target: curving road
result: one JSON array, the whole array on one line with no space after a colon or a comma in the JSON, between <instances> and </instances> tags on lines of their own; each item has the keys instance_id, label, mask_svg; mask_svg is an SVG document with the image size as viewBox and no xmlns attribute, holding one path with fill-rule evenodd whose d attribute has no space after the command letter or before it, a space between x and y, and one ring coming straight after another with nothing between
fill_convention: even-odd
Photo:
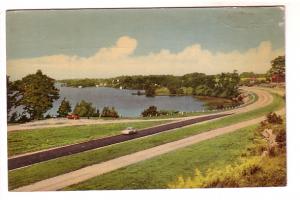
<instances>
[{"instance_id":1,"label":"curving road","mask_svg":"<svg viewBox=\"0 0 300 200\"><path fill-rule=\"evenodd\" d=\"M33 184L15 189L14 191L49 191L56 190L81 182L100 175L141 161L147 159L181 148L186 147L190 145L228 133L239 129L245 127L258 123L264 119L264 117L260 117L258 118L242 122L228 126L216 129L202 133L179 140L158 146L138 152L117 158L104 162L86 167L66 174L61 175L41 181L34 183ZM272 95L268 92L257 88L247 88L247 90L256 93L258 97L257 101L247 106L236 109L233 113L241 113L266 106L272 103L273 99ZM233 112L233 111L226 111L221 114L229 114ZM283 108L280 113L284 112Z\"/></svg>"}]
</instances>

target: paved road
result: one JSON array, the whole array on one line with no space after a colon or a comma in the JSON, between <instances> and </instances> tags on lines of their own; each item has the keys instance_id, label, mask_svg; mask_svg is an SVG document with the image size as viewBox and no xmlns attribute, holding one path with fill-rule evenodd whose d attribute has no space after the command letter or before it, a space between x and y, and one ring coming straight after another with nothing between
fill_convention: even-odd
<instances>
[{"instance_id":1,"label":"paved road","mask_svg":"<svg viewBox=\"0 0 300 200\"><path fill-rule=\"evenodd\" d=\"M197 123L230 115L230 113L226 113L222 114L217 114L198 117L186 120L178 121L174 122L140 130L136 134L126 135L122 134L93 140L76 144L65 146L43 151L38 152L14 157L13 158L9 158L8 163L8 169L11 170L41 162L60 157L78 153L98 148L118 143L138 138L159 133L161 132L170 130L190 125Z\"/></svg>"}]
</instances>

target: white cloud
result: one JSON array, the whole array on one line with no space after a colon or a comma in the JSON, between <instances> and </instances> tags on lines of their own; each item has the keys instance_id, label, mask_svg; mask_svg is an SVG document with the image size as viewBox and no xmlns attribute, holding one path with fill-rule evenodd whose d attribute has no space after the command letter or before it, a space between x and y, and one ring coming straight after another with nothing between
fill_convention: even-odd
<instances>
[{"instance_id":1,"label":"white cloud","mask_svg":"<svg viewBox=\"0 0 300 200\"><path fill-rule=\"evenodd\" d=\"M201 72L209 74L232 71L235 69L240 72L247 71L252 71L262 73L268 70L270 66L270 61L279 55L284 55L284 49L273 49L272 44L268 41L261 42L258 47L249 49L245 52L234 51L230 52L223 52L213 53L207 49L203 49L200 44L196 44L188 46L178 53L172 53L167 49L163 49L157 53L153 53L143 56L135 56L134 52L138 44L136 40L127 36L120 37L114 46L107 48L100 48L95 54L90 57L85 57L61 55L56 55L33 58L25 59L8 60L7 65L7 73L14 79L18 79L30 73L34 73L37 69L41 69L45 73L56 79L75 78L83 78L88 77L92 78L103 77L110 77L122 75L145 74L171 74L180 75L193 72Z\"/></svg>"},{"instance_id":2,"label":"white cloud","mask_svg":"<svg viewBox=\"0 0 300 200\"><path fill-rule=\"evenodd\" d=\"M284 26L284 22L279 22L278 25L279 27L283 27Z\"/></svg>"}]
</instances>

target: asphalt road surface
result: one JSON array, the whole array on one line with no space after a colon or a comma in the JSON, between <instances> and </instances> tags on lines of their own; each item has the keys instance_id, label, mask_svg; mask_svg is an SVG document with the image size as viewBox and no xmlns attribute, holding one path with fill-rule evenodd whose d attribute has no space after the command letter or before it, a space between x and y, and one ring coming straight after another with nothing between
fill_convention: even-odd
<instances>
[{"instance_id":1,"label":"asphalt road surface","mask_svg":"<svg viewBox=\"0 0 300 200\"><path fill-rule=\"evenodd\" d=\"M137 133L128 135L122 134L104 138L89 141L76 144L70 145L48 150L43 151L21 156L16 157L8 159L8 169L11 170L23 167L37 163L53 159L60 157L74 154L94 149L126 141L142 137L147 136L174 129L190 125L197 123L230 115L231 113L225 113L220 114L216 114L207 116L202 116L190 119L179 121L157 126L140 130Z\"/></svg>"}]
</instances>

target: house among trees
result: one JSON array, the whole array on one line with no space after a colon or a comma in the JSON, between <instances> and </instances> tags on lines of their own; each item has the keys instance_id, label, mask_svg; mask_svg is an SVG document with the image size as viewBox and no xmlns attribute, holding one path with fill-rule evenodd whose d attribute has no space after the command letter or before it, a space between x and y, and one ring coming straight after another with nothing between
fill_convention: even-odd
<instances>
[{"instance_id":1,"label":"house among trees","mask_svg":"<svg viewBox=\"0 0 300 200\"><path fill-rule=\"evenodd\" d=\"M285 76L281 74L273 74L271 77L271 82L274 83L280 83L285 82Z\"/></svg>"},{"instance_id":2,"label":"house among trees","mask_svg":"<svg viewBox=\"0 0 300 200\"><path fill-rule=\"evenodd\" d=\"M285 82L285 56L278 56L278 57L271 61L272 68L271 66L271 68L268 72L270 78L272 83L280 83Z\"/></svg>"}]
</instances>

